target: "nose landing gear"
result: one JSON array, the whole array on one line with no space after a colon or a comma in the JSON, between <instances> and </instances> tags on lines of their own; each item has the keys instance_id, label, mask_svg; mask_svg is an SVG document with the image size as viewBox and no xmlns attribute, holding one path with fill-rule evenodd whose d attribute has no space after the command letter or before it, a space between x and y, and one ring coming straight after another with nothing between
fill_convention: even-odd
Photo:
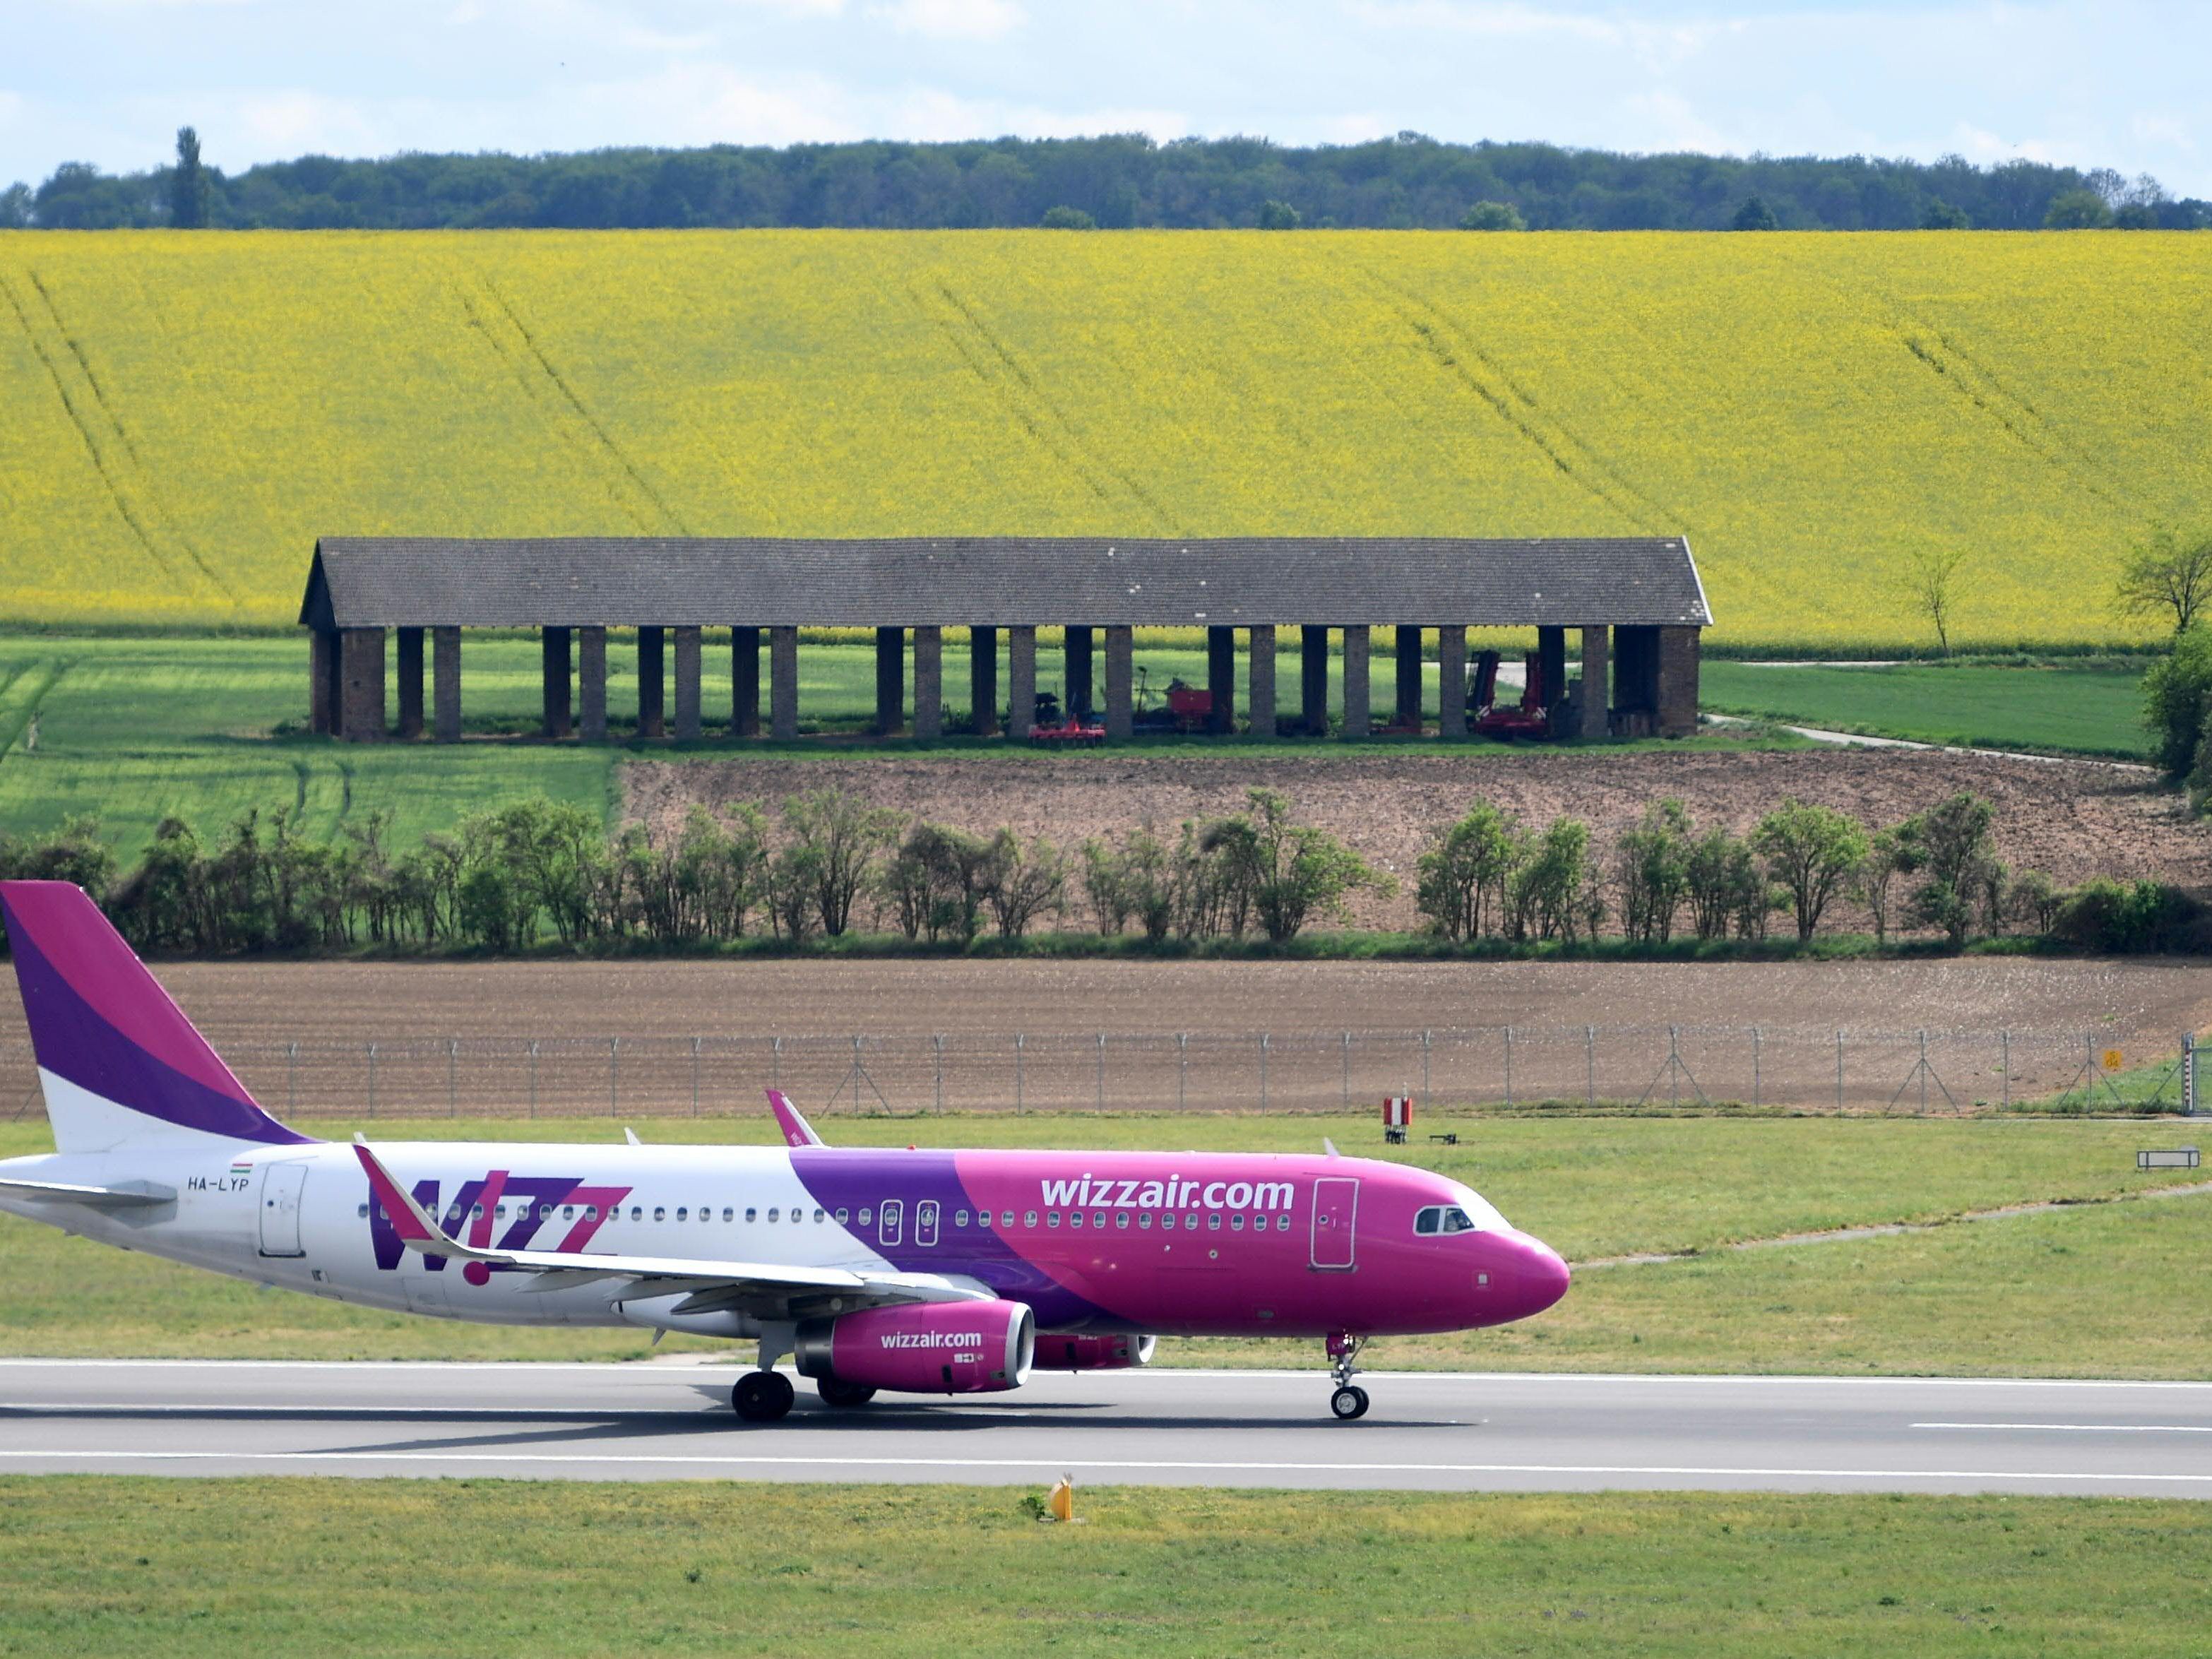
<instances>
[{"instance_id":1,"label":"nose landing gear","mask_svg":"<svg viewBox=\"0 0 2212 1659\"><path fill-rule=\"evenodd\" d=\"M1331 1363L1331 1376L1336 1385L1330 1399L1330 1410L1338 1419L1350 1421L1364 1416L1370 1402L1367 1392L1350 1381L1358 1370L1356 1360L1367 1339L1339 1333L1328 1337L1327 1349Z\"/></svg>"}]
</instances>

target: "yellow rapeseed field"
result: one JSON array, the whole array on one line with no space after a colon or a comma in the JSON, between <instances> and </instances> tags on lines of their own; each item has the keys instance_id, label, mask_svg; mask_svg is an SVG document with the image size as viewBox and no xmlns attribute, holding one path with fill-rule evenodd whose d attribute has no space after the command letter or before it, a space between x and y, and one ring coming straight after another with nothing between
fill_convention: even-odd
<instances>
[{"instance_id":1,"label":"yellow rapeseed field","mask_svg":"<svg viewBox=\"0 0 2212 1659\"><path fill-rule=\"evenodd\" d=\"M2212 520L2212 236L2153 234L1565 234L767 232L653 234L0 234L0 618L52 623L283 623L318 533L1687 533L1698 553L1725 641L1900 645L1926 639L1901 578L1923 550L1966 549L1958 632L1973 642L2094 641L2142 635L2108 599L2118 557L2159 520Z\"/></svg>"}]
</instances>

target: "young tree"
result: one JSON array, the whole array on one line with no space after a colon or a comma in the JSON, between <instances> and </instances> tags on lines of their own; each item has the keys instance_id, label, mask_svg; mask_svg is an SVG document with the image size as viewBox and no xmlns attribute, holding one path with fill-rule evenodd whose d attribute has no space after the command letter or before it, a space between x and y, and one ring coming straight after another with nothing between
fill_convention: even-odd
<instances>
[{"instance_id":1,"label":"young tree","mask_svg":"<svg viewBox=\"0 0 2212 1659\"><path fill-rule=\"evenodd\" d=\"M1638 943L1665 943L1670 937L1674 917L1685 895L1691 826L1682 801L1671 798L1648 805L1637 829L1622 833L1615 847L1616 878L1622 929L1626 938Z\"/></svg>"},{"instance_id":2,"label":"young tree","mask_svg":"<svg viewBox=\"0 0 2212 1659\"><path fill-rule=\"evenodd\" d=\"M1751 842L1789 896L1800 942L1811 939L1830 901L1857 870L1869 852L1866 832L1854 819L1829 808L1789 798L1759 821Z\"/></svg>"},{"instance_id":3,"label":"young tree","mask_svg":"<svg viewBox=\"0 0 2212 1659\"><path fill-rule=\"evenodd\" d=\"M1486 802L1479 802L1463 818L1439 832L1432 846L1419 857L1415 907L1435 929L1457 943L1479 939L1486 933L1486 921L1503 911L1507 879L1522 851L1522 838L1510 818Z\"/></svg>"},{"instance_id":4,"label":"young tree","mask_svg":"<svg viewBox=\"0 0 2212 1659\"><path fill-rule=\"evenodd\" d=\"M1960 589L1960 573L1968 556L1965 550L1928 548L1913 554L1905 580L1905 592L1916 611L1929 622L1937 634L1942 655L1949 657L1948 629L1955 619Z\"/></svg>"},{"instance_id":5,"label":"young tree","mask_svg":"<svg viewBox=\"0 0 2212 1659\"><path fill-rule=\"evenodd\" d=\"M2169 781L2182 782L2198 767L2208 719L2212 714L2212 630L2191 629L2178 635L2170 652L2150 669L2143 679L2144 723L2152 734L2157 763Z\"/></svg>"},{"instance_id":6,"label":"young tree","mask_svg":"<svg viewBox=\"0 0 2212 1659\"><path fill-rule=\"evenodd\" d=\"M813 901L823 933L835 938L847 932L855 899L867 887L876 857L897 839L900 815L891 809L871 807L858 796L831 786L787 798L783 809L784 828L793 844L791 850L808 855L803 861L781 860L782 872L788 878L802 861L811 876Z\"/></svg>"},{"instance_id":7,"label":"young tree","mask_svg":"<svg viewBox=\"0 0 2212 1659\"><path fill-rule=\"evenodd\" d=\"M1963 791L1907 819L1897 830L1899 870L1924 878L1912 894L1915 915L1923 922L1943 929L1954 948L1965 942L1991 881L1989 866L1996 861L1990 834L1996 813L1991 802Z\"/></svg>"},{"instance_id":8,"label":"young tree","mask_svg":"<svg viewBox=\"0 0 2212 1659\"><path fill-rule=\"evenodd\" d=\"M209 185L201 163L199 141L195 129L189 125L180 128L176 134L176 161L170 182L170 222L173 228L182 229L202 228L206 225Z\"/></svg>"},{"instance_id":9,"label":"young tree","mask_svg":"<svg viewBox=\"0 0 2212 1659\"><path fill-rule=\"evenodd\" d=\"M1858 866L1851 884L1851 892L1868 908L1874 923L1877 946L1885 944L1894 907L1895 879L1903 866L1897 831L1882 829L1869 837L1869 850Z\"/></svg>"},{"instance_id":10,"label":"young tree","mask_svg":"<svg viewBox=\"0 0 2212 1659\"><path fill-rule=\"evenodd\" d=\"M1056 205L1046 210L1040 222L1042 228L1060 229L1091 230L1097 228L1096 219L1087 211L1067 205Z\"/></svg>"},{"instance_id":11,"label":"young tree","mask_svg":"<svg viewBox=\"0 0 2212 1659\"><path fill-rule=\"evenodd\" d=\"M2162 526L2130 552L2116 586L2119 607L2126 612L2158 616L2171 613L2176 635L2187 632L2212 592L2212 530L2185 535Z\"/></svg>"},{"instance_id":12,"label":"young tree","mask_svg":"<svg viewBox=\"0 0 2212 1659\"><path fill-rule=\"evenodd\" d=\"M1779 228L1778 220L1771 209L1759 195L1753 194L1746 198L1736 211L1731 222L1731 229L1737 231L1772 231Z\"/></svg>"},{"instance_id":13,"label":"young tree","mask_svg":"<svg viewBox=\"0 0 2212 1659\"><path fill-rule=\"evenodd\" d=\"M1304 217L1297 209L1288 202L1271 198L1263 202L1257 214L1258 228L1264 230L1294 230L1302 227Z\"/></svg>"},{"instance_id":14,"label":"young tree","mask_svg":"<svg viewBox=\"0 0 2212 1659\"><path fill-rule=\"evenodd\" d=\"M2112 222L2112 211L2103 198L2092 189L2076 188L2058 192L2051 198L2042 224L2045 229L2063 230L2109 228Z\"/></svg>"},{"instance_id":15,"label":"young tree","mask_svg":"<svg viewBox=\"0 0 2212 1659\"><path fill-rule=\"evenodd\" d=\"M1252 911L1271 943L1287 943L1316 916L1344 915L1347 894L1365 887L1386 891L1389 883L1338 838L1315 826L1294 823L1291 800L1279 791L1255 787L1247 793L1252 813L1209 825L1206 842L1221 850L1231 881L1249 894Z\"/></svg>"},{"instance_id":16,"label":"young tree","mask_svg":"<svg viewBox=\"0 0 2212 1659\"><path fill-rule=\"evenodd\" d=\"M1924 230L1960 230L1969 228L1972 222L1965 210L1947 202L1940 197L1930 197L1922 216L1919 227Z\"/></svg>"},{"instance_id":17,"label":"young tree","mask_svg":"<svg viewBox=\"0 0 2212 1659\"><path fill-rule=\"evenodd\" d=\"M1460 220L1460 229L1476 231L1524 231L1528 228L1526 221L1516 207L1510 204L1483 199L1474 204Z\"/></svg>"},{"instance_id":18,"label":"young tree","mask_svg":"<svg viewBox=\"0 0 2212 1659\"><path fill-rule=\"evenodd\" d=\"M1768 896L1767 881L1751 846L1717 827L1689 846L1685 861L1685 890L1697 936L1701 942L1726 938L1732 929L1741 937L1762 937Z\"/></svg>"},{"instance_id":19,"label":"young tree","mask_svg":"<svg viewBox=\"0 0 2212 1659\"><path fill-rule=\"evenodd\" d=\"M1035 918L1048 910L1063 912L1069 860L1050 841L1041 835L1024 844L1009 829L1001 828L990 844L986 875L986 893L1000 938L1020 938Z\"/></svg>"},{"instance_id":20,"label":"young tree","mask_svg":"<svg viewBox=\"0 0 2212 1659\"><path fill-rule=\"evenodd\" d=\"M1506 932L1511 939L1558 939L1571 944L1580 928L1594 937L1601 910L1592 905L1594 878L1589 852L1589 833L1586 822L1564 816L1553 821L1512 874L1506 909Z\"/></svg>"}]
</instances>

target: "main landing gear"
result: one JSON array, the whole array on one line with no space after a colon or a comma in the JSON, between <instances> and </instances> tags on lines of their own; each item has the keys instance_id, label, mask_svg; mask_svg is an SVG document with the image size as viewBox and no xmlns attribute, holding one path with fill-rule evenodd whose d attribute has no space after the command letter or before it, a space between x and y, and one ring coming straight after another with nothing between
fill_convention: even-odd
<instances>
[{"instance_id":1,"label":"main landing gear","mask_svg":"<svg viewBox=\"0 0 2212 1659\"><path fill-rule=\"evenodd\" d=\"M762 1370L745 1374L732 1389L732 1407L741 1419L749 1422L772 1422L784 1418L793 1408L796 1391L788 1378L773 1370Z\"/></svg>"},{"instance_id":2,"label":"main landing gear","mask_svg":"<svg viewBox=\"0 0 2212 1659\"><path fill-rule=\"evenodd\" d=\"M1336 1419L1349 1421L1363 1417L1369 1409L1370 1401L1367 1392L1350 1381L1358 1370L1356 1360L1367 1339L1338 1333L1328 1338L1328 1352L1331 1363L1331 1376L1336 1385L1330 1399L1330 1409Z\"/></svg>"}]
</instances>

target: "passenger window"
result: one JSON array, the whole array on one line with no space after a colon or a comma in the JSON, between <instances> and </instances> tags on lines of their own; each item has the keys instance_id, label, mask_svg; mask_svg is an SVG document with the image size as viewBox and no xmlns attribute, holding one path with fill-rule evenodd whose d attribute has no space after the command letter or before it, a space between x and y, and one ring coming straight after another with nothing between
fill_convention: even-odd
<instances>
[{"instance_id":1,"label":"passenger window","mask_svg":"<svg viewBox=\"0 0 2212 1659\"><path fill-rule=\"evenodd\" d=\"M596 1205L585 1206L584 1217L587 1220L596 1220L598 1217L598 1210Z\"/></svg>"},{"instance_id":2,"label":"passenger window","mask_svg":"<svg viewBox=\"0 0 2212 1659\"><path fill-rule=\"evenodd\" d=\"M1001 1212L1000 1226L1006 1228L1012 1228L1014 1224L1014 1211L1007 1210Z\"/></svg>"},{"instance_id":3,"label":"passenger window","mask_svg":"<svg viewBox=\"0 0 2212 1659\"><path fill-rule=\"evenodd\" d=\"M859 1211L858 1222L860 1226L865 1228L872 1224L872 1212L870 1207L863 1206Z\"/></svg>"},{"instance_id":4,"label":"passenger window","mask_svg":"<svg viewBox=\"0 0 2212 1659\"><path fill-rule=\"evenodd\" d=\"M574 1206L562 1206L562 1216L564 1219L574 1219L575 1212Z\"/></svg>"},{"instance_id":5,"label":"passenger window","mask_svg":"<svg viewBox=\"0 0 2212 1659\"><path fill-rule=\"evenodd\" d=\"M1138 1224L1140 1230L1148 1230L1152 1226L1153 1218L1148 1211L1138 1214Z\"/></svg>"},{"instance_id":6,"label":"passenger window","mask_svg":"<svg viewBox=\"0 0 2212 1659\"><path fill-rule=\"evenodd\" d=\"M744 1212L744 1219L747 1224L752 1224L756 1222L757 1218L757 1209L749 1206Z\"/></svg>"},{"instance_id":7,"label":"passenger window","mask_svg":"<svg viewBox=\"0 0 2212 1659\"><path fill-rule=\"evenodd\" d=\"M1245 1218L1241 1212L1231 1216L1231 1230L1240 1231L1243 1230Z\"/></svg>"},{"instance_id":8,"label":"passenger window","mask_svg":"<svg viewBox=\"0 0 2212 1659\"><path fill-rule=\"evenodd\" d=\"M1217 1211L1208 1213L1207 1221L1208 1231L1218 1231L1222 1227L1222 1214Z\"/></svg>"},{"instance_id":9,"label":"passenger window","mask_svg":"<svg viewBox=\"0 0 2212 1659\"><path fill-rule=\"evenodd\" d=\"M954 1218L954 1224L957 1227L963 1229L969 1225L970 1213L963 1208L957 1211ZM840 1220L843 1219L843 1213L840 1211Z\"/></svg>"},{"instance_id":10,"label":"passenger window","mask_svg":"<svg viewBox=\"0 0 2212 1659\"><path fill-rule=\"evenodd\" d=\"M734 1212L732 1207L726 1206L722 1211L722 1219L725 1224L729 1223L734 1219Z\"/></svg>"},{"instance_id":11,"label":"passenger window","mask_svg":"<svg viewBox=\"0 0 2212 1659\"><path fill-rule=\"evenodd\" d=\"M1186 1214L1184 1219L1185 1230L1196 1231L1200 1224L1198 1212L1193 1211Z\"/></svg>"},{"instance_id":12,"label":"passenger window","mask_svg":"<svg viewBox=\"0 0 2212 1659\"><path fill-rule=\"evenodd\" d=\"M1092 1224L1094 1227L1103 1229L1107 1224L1107 1216L1104 1211L1093 1212L1092 1218Z\"/></svg>"},{"instance_id":13,"label":"passenger window","mask_svg":"<svg viewBox=\"0 0 2212 1659\"><path fill-rule=\"evenodd\" d=\"M630 1218L634 1222L642 1219L642 1206L633 1206L630 1214Z\"/></svg>"},{"instance_id":14,"label":"passenger window","mask_svg":"<svg viewBox=\"0 0 2212 1659\"><path fill-rule=\"evenodd\" d=\"M1071 1212L1068 1218L1070 1228L1080 1230L1085 1224L1084 1214L1079 1212Z\"/></svg>"},{"instance_id":15,"label":"passenger window","mask_svg":"<svg viewBox=\"0 0 2212 1659\"><path fill-rule=\"evenodd\" d=\"M360 1218L367 1218L368 1215L368 1206L365 1202L358 1206L358 1215Z\"/></svg>"},{"instance_id":16,"label":"passenger window","mask_svg":"<svg viewBox=\"0 0 2212 1659\"><path fill-rule=\"evenodd\" d=\"M781 1212L780 1207L773 1206L767 1211L767 1219L770 1224L776 1223L780 1218Z\"/></svg>"},{"instance_id":17,"label":"passenger window","mask_svg":"<svg viewBox=\"0 0 2212 1659\"><path fill-rule=\"evenodd\" d=\"M1048 1210L1045 1217L1046 1224L1048 1229L1058 1229L1061 1224L1061 1212Z\"/></svg>"},{"instance_id":18,"label":"passenger window","mask_svg":"<svg viewBox=\"0 0 2212 1659\"><path fill-rule=\"evenodd\" d=\"M825 1221L825 1211L819 1207L816 1207L813 1212L813 1220L818 1225Z\"/></svg>"},{"instance_id":19,"label":"passenger window","mask_svg":"<svg viewBox=\"0 0 2212 1659\"><path fill-rule=\"evenodd\" d=\"M657 1223L665 1220L665 1206L655 1206L653 1214L653 1218Z\"/></svg>"},{"instance_id":20,"label":"passenger window","mask_svg":"<svg viewBox=\"0 0 2212 1659\"><path fill-rule=\"evenodd\" d=\"M1276 1228L1277 1231L1289 1231L1291 1224L1291 1217L1287 1214L1283 1214L1277 1217Z\"/></svg>"},{"instance_id":21,"label":"passenger window","mask_svg":"<svg viewBox=\"0 0 2212 1659\"><path fill-rule=\"evenodd\" d=\"M1128 1227L1130 1219L1130 1212L1116 1210L1115 1217L1115 1224L1117 1229L1125 1230Z\"/></svg>"},{"instance_id":22,"label":"passenger window","mask_svg":"<svg viewBox=\"0 0 2212 1659\"><path fill-rule=\"evenodd\" d=\"M1038 1212L1033 1210L1025 1212L1023 1224L1025 1228L1033 1229L1036 1226L1038 1219Z\"/></svg>"},{"instance_id":23,"label":"passenger window","mask_svg":"<svg viewBox=\"0 0 2212 1659\"><path fill-rule=\"evenodd\" d=\"M849 1209L843 1207L840 1207L835 1212L835 1218L837 1224L842 1226L846 1225L849 1220Z\"/></svg>"},{"instance_id":24,"label":"passenger window","mask_svg":"<svg viewBox=\"0 0 2212 1659\"><path fill-rule=\"evenodd\" d=\"M676 1218L679 1223L687 1220L689 1213L688 1208L684 1206L678 1206L676 1212Z\"/></svg>"},{"instance_id":25,"label":"passenger window","mask_svg":"<svg viewBox=\"0 0 2212 1659\"><path fill-rule=\"evenodd\" d=\"M471 1219L482 1218L483 1215L483 1207L480 1202L471 1206L470 1214Z\"/></svg>"}]
</instances>

